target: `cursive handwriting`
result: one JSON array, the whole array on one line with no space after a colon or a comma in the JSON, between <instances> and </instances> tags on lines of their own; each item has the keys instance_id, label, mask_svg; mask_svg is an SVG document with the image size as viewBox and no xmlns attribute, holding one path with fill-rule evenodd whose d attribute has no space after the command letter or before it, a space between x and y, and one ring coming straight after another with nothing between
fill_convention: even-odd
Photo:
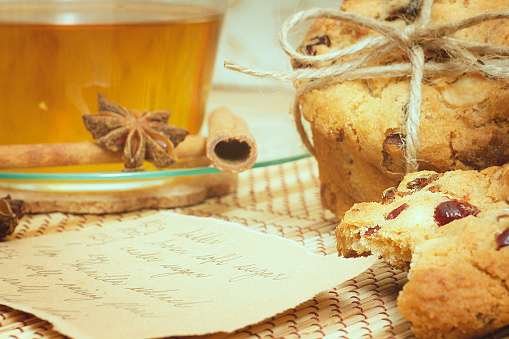
<instances>
[{"instance_id":1,"label":"cursive handwriting","mask_svg":"<svg viewBox=\"0 0 509 339\"><path fill-rule=\"evenodd\" d=\"M128 311L141 317L148 318L162 318L166 315L160 315L153 312L147 310L147 305L142 304L135 302L109 302L107 303L101 303L96 306L103 307L114 307L112 308Z\"/></svg>"},{"instance_id":2,"label":"cursive handwriting","mask_svg":"<svg viewBox=\"0 0 509 339\"><path fill-rule=\"evenodd\" d=\"M147 296L152 297L164 302L172 305L176 307L191 307L195 305L209 302L213 301L186 301L175 296L170 293L174 292L178 292L180 290L178 289L160 290L156 290L151 288L139 287L126 288L137 293L141 293Z\"/></svg>"},{"instance_id":3,"label":"cursive handwriting","mask_svg":"<svg viewBox=\"0 0 509 339\"><path fill-rule=\"evenodd\" d=\"M246 274L233 278L228 281L234 282L256 277L258 277L275 281L288 279L291 277L284 273L275 273L263 268L258 267L256 264L249 264L245 265L235 266L233 268L239 271L246 273Z\"/></svg>"},{"instance_id":4,"label":"cursive handwriting","mask_svg":"<svg viewBox=\"0 0 509 339\"><path fill-rule=\"evenodd\" d=\"M194 258L200 261L200 264L204 264L211 263L217 265L224 265L229 262L232 261L242 258L241 256L234 253L230 253L230 254L219 256L214 255L216 254L210 254L195 256Z\"/></svg>"},{"instance_id":5,"label":"cursive handwriting","mask_svg":"<svg viewBox=\"0 0 509 339\"><path fill-rule=\"evenodd\" d=\"M129 239L136 239L158 233L164 230L164 226L162 221L159 220L151 222L143 222L137 225L131 227L127 227L119 229L119 233L125 235L118 238L122 240Z\"/></svg>"},{"instance_id":6,"label":"cursive handwriting","mask_svg":"<svg viewBox=\"0 0 509 339\"><path fill-rule=\"evenodd\" d=\"M24 265L27 269L28 270L34 272L31 274L26 275L29 277L48 277L57 275L61 275L63 274L61 270L49 270L44 267L45 266L37 265Z\"/></svg>"},{"instance_id":7,"label":"cursive handwriting","mask_svg":"<svg viewBox=\"0 0 509 339\"><path fill-rule=\"evenodd\" d=\"M60 250L52 248L52 247L42 245L39 245L34 247L38 250L36 251L38 252L34 253L34 256L41 256L45 257L54 258L58 256L61 252Z\"/></svg>"},{"instance_id":8,"label":"cursive handwriting","mask_svg":"<svg viewBox=\"0 0 509 339\"><path fill-rule=\"evenodd\" d=\"M47 290L49 286L47 285L32 285L24 284L21 279L15 278L0 277L0 281L2 281L12 286L16 287L17 292L22 293L36 293L43 292Z\"/></svg>"},{"instance_id":9,"label":"cursive handwriting","mask_svg":"<svg viewBox=\"0 0 509 339\"><path fill-rule=\"evenodd\" d=\"M103 299L103 297L85 288L75 285L77 284L71 283L56 283L55 285L64 287L80 297L63 299L66 301L87 301Z\"/></svg>"},{"instance_id":10,"label":"cursive handwriting","mask_svg":"<svg viewBox=\"0 0 509 339\"><path fill-rule=\"evenodd\" d=\"M164 226L161 221L158 220L154 222L146 222L136 226L121 228L117 230L118 234L114 236L99 232L94 234L88 235L89 239L95 241L86 245L88 246L102 246L117 242L129 240L138 239L158 233L164 230Z\"/></svg>"},{"instance_id":11,"label":"cursive handwriting","mask_svg":"<svg viewBox=\"0 0 509 339\"><path fill-rule=\"evenodd\" d=\"M69 320L76 319L78 318L75 316L80 314L80 310L69 310L59 309L47 306L38 306L37 309L56 315L60 317L65 320Z\"/></svg>"},{"instance_id":12,"label":"cursive handwriting","mask_svg":"<svg viewBox=\"0 0 509 339\"><path fill-rule=\"evenodd\" d=\"M147 244L159 247L166 250L171 253L182 255L183 254L188 254L189 252L190 251L174 243L176 239L172 239L168 241L161 241L149 243Z\"/></svg>"},{"instance_id":13,"label":"cursive handwriting","mask_svg":"<svg viewBox=\"0 0 509 339\"><path fill-rule=\"evenodd\" d=\"M120 249L135 257L136 258L144 260L148 262L154 262L161 261L161 254L160 252L154 253L144 253L140 250L132 247L123 247Z\"/></svg>"},{"instance_id":14,"label":"cursive handwriting","mask_svg":"<svg viewBox=\"0 0 509 339\"><path fill-rule=\"evenodd\" d=\"M79 272L81 272L85 274L89 277L99 281L107 282L113 285L125 285L127 280L129 279L129 275L113 275L109 273L104 272L100 272L90 267L91 266L93 267L100 264L105 264L111 262L106 256L99 254L88 254L88 258L76 260L78 261L74 264L67 264L71 267L75 268Z\"/></svg>"},{"instance_id":15,"label":"cursive handwriting","mask_svg":"<svg viewBox=\"0 0 509 339\"><path fill-rule=\"evenodd\" d=\"M0 260L4 260L11 259L16 256L17 252L15 249L11 248L1 248L0 246Z\"/></svg>"},{"instance_id":16,"label":"cursive handwriting","mask_svg":"<svg viewBox=\"0 0 509 339\"><path fill-rule=\"evenodd\" d=\"M204 244L217 244L222 243L226 240L219 239L222 235L221 233L207 232L203 233L202 229L197 229L192 231L181 233L175 234L176 237L185 238L197 243Z\"/></svg>"},{"instance_id":17,"label":"cursive handwriting","mask_svg":"<svg viewBox=\"0 0 509 339\"><path fill-rule=\"evenodd\" d=\"M160 267L164 268L165 270L169 270L169 272L159 273L151 276L151 278L158 278L179 275L190 277L199 278L211 277L212 275L205 273L197 272L192 270L188 268L185 268L177 264L173 264L169 265L161 265Z\"/></svg>"},{"instance_id":18,"label":"cursive handwriting","mask_svg":"<svg viewBox=\"0 0 509 339\"><path fill-rule=\"evenodd\" d=\"M34 302L35 300L26 298L20 294L12 294L0 293L0 298L5 301L10 302L14 302L18 303L23 302Z\"/></svg>"}]
</instances>

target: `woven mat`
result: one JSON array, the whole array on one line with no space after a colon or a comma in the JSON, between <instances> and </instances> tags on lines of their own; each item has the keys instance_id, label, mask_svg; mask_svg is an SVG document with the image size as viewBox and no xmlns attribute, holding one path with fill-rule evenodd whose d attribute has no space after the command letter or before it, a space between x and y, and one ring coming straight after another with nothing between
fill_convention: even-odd
<instances>
[{"instance_id":1,"label":"woven mat","mask_svg":"<svg viewBox=\"0 0 509 339\"><path fill-rule=\"evenodd\" d=\"M305 159L296 162L251 170L239 175L239 185L236 193L223 197L210 199L201 205L175 209L179 213L197 216L218 218L238 223L255 230L291 239L303 245L312 251L326 255L336 255L334 231L338 221L332 214L322 208L319 196L319 183L316 165L313 159ZM398 312L395 299L406 280L406 273L393 269L381 260L364 273L328 291L323 292L293 309L256 324L229 334L216 334L202 338L384 338L413 338L410 325ZM57 213L25 216L10 239L18 239L58 232L70 231L91 225L105 223L111 220L132 220L155 212L153 209L133 213L112 215L74 215ZM0 338L65 338L53 329L51 324L36 317L5 306L0 306ZM490 338L509 338L508 328Z\"/></svg>"}]
</instances>

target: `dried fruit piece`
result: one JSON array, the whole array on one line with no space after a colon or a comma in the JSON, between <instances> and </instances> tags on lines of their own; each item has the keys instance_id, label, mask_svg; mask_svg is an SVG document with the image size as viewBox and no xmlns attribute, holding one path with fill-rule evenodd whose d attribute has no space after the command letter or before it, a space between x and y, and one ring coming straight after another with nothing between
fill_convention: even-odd
<instances>
[{"instance_id":1,"label":"dried fruit piece","mask_svg":"<svg viewBox=\"0 0 509 339\"><path fill-rule=\"evenodd\" d=\"M406 164L405 157L405 144L403 136L397 133L387 136L383 143L383 148L382 152L383 156L383 166L387 171L397 173L405 173L405 168Z\"/></svg>"},{"instance_id":2,"label":"dried fruit piece","mask_svg":"<svg viewBox=\"0 0 509 339\"><path fill-rule=\"evenodd\" d=\"M389 16L384 20L389 21L393 21L400 18L404 20L406 23L410 23L414 21L417 17L420 9L422 1L420 0L410 0L407 6L403 6L394 8L391 12Z\"/></svg>"},{"instance_id":3,"label":"dried fruit piece","mask_svg":"<svg viewBox=\"0 0 509 339\"><path fill-rule=\"evenodd\" d=\"M385 220L392 220L399 216L402 212L408 208L410 206L406 203L404 203L398 207L390 212L389 212L385 218Z\"/></svg>"},{"instance_id":4,"label":"dried fruit piece","mask_svg":"<svg viewBox=\"0 0 509 339\"><path fill-rule=\"evenodd\" d=\"M495 235L495 239L497 246L497 250L499 250L504 247L509 246L509 227L502 232L503 233L497 234Z\"/></svg>"},{"instance_id":5,"label":"dried fruit piece","mask_svg":"<svg viewBox=\"0 0 509 339\"><path fill-rule=\"evenodd\" d=\"M397 189L393 187L384 191L381 204L387 204L392 202L395 201L396 197L402 197L413 194L413 192L402 192L397 190Z\"/></svg>"},{"instance_id":6,"label":"dried fruit piece","mask_svg":"<svg viewBox=\"0 0 509 339\"><path fill-rule=\"evenodd\" d=\"M436 173L435 174L431 174L426 176L416 178L416 179L412 180L407 183L407 189L414 190L420 190L429 184L435 181L443 175L444 174L440 174Z\"/></svg>"},{"instance_id":7,"label":"dried fruit piece","mask_svg":"<svg viewBox=\"0 0 509 339\"><path fill-rule=\"evenodd\" d=\"M365 236L372 236L377 234L381 228L381 227L377 225L378 226L368 228L365 232L364 235Z\"/></svg>"},{"instance_id":8,"label":"dried fruit piece","mask_svg":"<svg viewBox=\"0 0 509 339\"><path fill-rule=\"evenodd\" d=\"M433 193L437 193L441 192L441 186L439 185L432 185L434 186L430 186L427 190L429 192Z\"/></svg>"},{"instance_id":9,"label":"dried fruit piece","mask_svg":"<svg viewBox=\"0 0 509 339\"><path fill-rule=\"evenodd\" d=\"M305 49L307 54L310 55L316 55L317 51L314 47L320 45L324 45L330 48L331 44L330 38L326 35L320 35L322 36L315 37L310 40L311 43L306 45Z\"/></svg>"},{"instance_id":10,"label":"dried fruit piece","mask_svg":"<svg viewBox=\"0 0 509 339\"><path fill-rule=\"evenodd\" d=\"M381 204L387 204L395 200L396 196L398 192L396 188L392 187L388 189L386 189L383 193Z\"/></svg>"},{"instance_id":11,"label":"dried fruit piece","mask_svg":"<svg viewBox=\"0 0 509 339\"><path fill-rule=\"evenodd\" d=\"M442 226L448 224L454 220L459 219L466 217L470 215L476 216L480 211L477 207L472 205L468 202L456 200L449 200L441 203L435 208L434 219L438 226Z\"/></svg>"}]
</instances>

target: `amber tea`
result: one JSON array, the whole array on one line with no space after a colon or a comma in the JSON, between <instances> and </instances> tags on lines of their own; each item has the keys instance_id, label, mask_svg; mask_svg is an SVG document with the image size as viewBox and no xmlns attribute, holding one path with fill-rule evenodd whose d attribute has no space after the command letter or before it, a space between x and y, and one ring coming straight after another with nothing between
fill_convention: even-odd
<instances>
[{"instance_id":1,"label":"amber tea","mask_svg":"<svg viewBox=\"0 0 509 339\"><path fill-rule=\"evenodd\" d=\"M188 129L195 134L201 125L210 84L222 19L222 15L213 9L183 4L155 2L107 1L67 2L57 3L43 2L0 3L0 123L0 144L66 142L92 140L81 119L82 113L96 113L98 92L129 109L146 110L171 110L170 123Z\"/></svg>"}]
</instances>

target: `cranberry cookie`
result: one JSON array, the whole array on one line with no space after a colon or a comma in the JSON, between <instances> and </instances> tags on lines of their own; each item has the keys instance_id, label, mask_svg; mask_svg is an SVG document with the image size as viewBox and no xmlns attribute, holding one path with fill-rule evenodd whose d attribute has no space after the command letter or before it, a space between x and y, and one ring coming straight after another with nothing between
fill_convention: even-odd
<instances>
[{"instance_id":1,"label":"cranberry cookie","mask_svg":"<svg viewBox=\"0 0 509 339\"><path fill-rule=\"evenodd\" d=\"M445 227L440 227L430 239L416 246L412 259L409 280L398 297L397 303L400 313L411 322L414 334L420 338L479 338L509 324L509 209L481 212L476 216L469 216L452 222Z\"/></svg>"},{"instance_id":2,"label":"cranberry cookie","mask_svg":"<svg viewBox=\"0 0 509 339\"><path fill-rule=\"evenodd\" d=\"M499 167L492 167L481 171L469 170L459 170L442 173L423 171L406 175L397 188L390 188L385 191L381 203L356 203L346 214L336 230L339 253L345 256L353 256L373 254L380 256L398 268L409 270L409 280L398 297L398 308L401 314L412 323L414 333L420 338L473 338L482 336L509 324L509 164Z\"/></svg>"},{"instance_id":3,"label":"cranberry cookie","mask_svg":"<svg viewBox=\"0 0 509 339\"><path fill-rule=\"evenodd\" d=\"M390 188L385 191L381 203L357 203L347 212L336 230L338 252L345 257L373 254L380 256L397 268L408 269L416 246L434 236L437 231L449 225L451 221L469 216L476 217L480 212L497 211L508 207L509 177L509 164L499 167L492 167L482 171L468 170L459 170L442 173L423 171L406 175L397 188Z\"/></svg>"},{"instance_id":4,"label":"cranberry cookie","mask_svg":"<svg viewBox=\"0 0 509 339\"><path fill-rule=\"evenodd\" d=\"M379 78L375 79L348 81L311 91L300 98L300 104L304 118L310 123L319 166L322 200L323 204L341 218L354 202L377 201L385 189L397 185L401 180L405 167L403 154L404 136L402 132L403 119L409 96L409 81L405 78ZM501 166L509 161L509 84L505 81L498 81L473 74L461 74L451 77L442 77L425 80L423 84L420 123L420 146L418 150L420 170L443 172L459 169L468 170L473 169L478 170L493 166ZM328 19L319 19L310 28L302 45L302 50L311 55L319 55L349 46L375 33L365 28ZM355 12L403 28L414 20L419 11L419 0L344 0L342 7L345 11ZM435 0L432 9L431 24L442 24L468 17L487 11L509 9L509 0ZM509 45L509 21L492 21L455 33L454 38L476 42ZM404 62L404 55L394 55L387 62ZM306 65L294 62L294 67L311 67Z\"/></svg>"}]
</instances>

